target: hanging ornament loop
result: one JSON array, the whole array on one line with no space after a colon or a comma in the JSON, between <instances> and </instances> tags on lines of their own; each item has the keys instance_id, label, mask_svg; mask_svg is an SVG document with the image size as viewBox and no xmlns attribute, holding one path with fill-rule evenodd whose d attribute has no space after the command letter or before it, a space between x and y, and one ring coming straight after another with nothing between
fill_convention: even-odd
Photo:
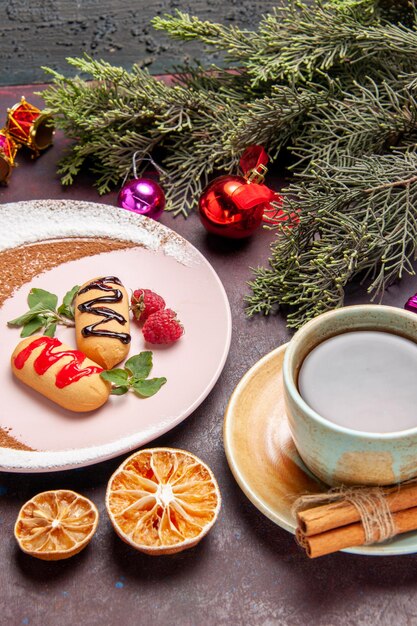
<instances>
[{"instance_id":1,"label":"hanging ornament loop","mask_svg":"<svg viewBox=\"0 0 417 626\"><path fill-rule=\"evenodd\" d=\"M139 178L138 173L138 169L137 162L138 160L142 163L147 162L151 163L156 170L159 175L165 177L163 178L169 179L170 177L166 171L162 167L158 165L152 157L150 153L138 150L133 153L132 159L132 164L131 169L127 171L122 183L122 187L126 182L131 172L131 170L135 179ZM140 160L137 155L141 155Z\"/></svg>"}]
</instances>

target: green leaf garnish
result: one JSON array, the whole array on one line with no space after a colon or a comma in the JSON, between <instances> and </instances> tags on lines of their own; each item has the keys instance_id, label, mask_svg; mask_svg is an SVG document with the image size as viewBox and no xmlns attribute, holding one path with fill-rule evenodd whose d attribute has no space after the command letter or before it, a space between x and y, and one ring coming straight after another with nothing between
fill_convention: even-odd
<instances>
[{"instance_id":1,"label":"green leaf garnish","mask_svg":"<svg viewBox=\"0 0 417 626\"><path fill-rule=\"evenodd\" d=\"M58 297L54 294L42 289L32 288L28 295L27 301L30 309L22 315L6 323L10 326L23 327L20 337L25 337L29 336L35 332L43 330L44 334L50 337L54 336L58 324L69 326L74 326L74 310L72 304L74 298L80 287L76 286L65 294L62 304L57 309Z\"/></svg>"},{"instance_id":2,"label":"green leaf garnish","mask_svg":"<svg viewBox=\"0 0 417 626\"><path fill-rule=\"evenodd\" d=\"M55 310L58 302L58 299L56 295L46 291L42 289L33 288L29 293L27 300L28 304L31 309L38 304L40 304L46 309Z\"/></svg>"},{"instance_id":3,"label":"green leaf garnish","mask_svg":"<svg viewBox=\"0 0 417 626\"><path fill-rule=\"evenodd\" d=\"M101 373L101 377L106 380L117 386L120 385L126 385L129 377L128 372L123 369L114 369L112 370L105 371Z\"/></svg>"},{"instance_id":4,"label":"green leaf garnish","mask_svg":"<svg viewBox=\"0 0 417 626\"><path fill-rule=\"evenodd\" d=\"M144 380L139 380L133 383L132 387L135 393L143 397L150 397L158 392L159 390L168 380L164 377L156 378Z\"/></svg>"},{"instance_id":5,"label":"green leaf garnish","mask_svg":"<svg viewBox=\"0 0 417 626\"><path fill-rule=\"evenodd\" d=\"M100 376L105 380L112 383L111 395L122 395L131 390L138 396L143 398L150 397L157 393L160 389L167 381L165 377L148 379L147 377L151 370L153 365L152 352L148 351L144 351L139 354L132 357L126 361L124 369L119 368L101 372Z\"/></svg>"},{"instance_id":6,"label":"green leaf garnish","mask_svg":"<svg viewBox=\"0 0 417 626\"><path fill-rule=\"evenodd\" d=\"M63 299L62 303L58 309L58 313L67 317L70 319L74 319L74 309L73 302L77 293L78 293L80 286L76 285L70 290L66 293Z\"/></svg>"},{"instance_id":7,"label":"green leaf garnish","mask_svg":"<svg viewBox=\"0 0 417 626\"><path fill-rule=\"evenodd\" d=\"M111 393L111 395L123 395L128 392L129 388L128 386L119 386L121 387L116 387L112 388Z\"/></svg>"},{"instance_id":8,"label":"green leaf garnish","mask_svg":"<svg viewBox=\"0 0 417 626\"><path fill-rule=\"evenodd\" d=\"M7 326L14 326L18 327L26 325L29 322L38 317L39 313L45 311L44 306L39 303L31 309L21 316L7 322Z\"/></svg>"},{"instance_id":9,"label":"green leaf garnish","mask_svg":"<svg viewBox=\"0 0 417 626\"><path fill-rule=\"evenodd\" d=\"M30 336L32 334L37 331L44 326L44 320L36 316L31 320L25 324L24 323L22 331L20 335L23 338Z\"/></svg>"},{"instance_id":10,"label":"green leaf garnish","mask_svg":"<svg viewBox=\"0 0 417 626\"><path fill-rule=\"evenodd\" d=\"M143 379L148 377L152 369L153 364L151 351L144 351L128 359L125 364L125 368L129 371L134 378L139 379Z\"/></svg>"},{"instance_id":11,"label":"green leaf garnish","mask_svg":"<svg viewBox=\"0 0 417 626\"><path fill-rule=\"evenodd\" d=\"M74 299L80 288L80 286L76 284L73 288L66 293L63 299L63 304L69 307L72 305Z\"/></svg>"},{"instance_id":12,"label":"green leaf garnish","mask_svg":"<svg viewBox=\"0 0 417 626\"><path fill-rule=\"evenodd\" d=\"M49 337L54 337L56 330L57 324L56 322L52 322L47 326L46 327L43 334Z\"/></svg>"}]
</instances>

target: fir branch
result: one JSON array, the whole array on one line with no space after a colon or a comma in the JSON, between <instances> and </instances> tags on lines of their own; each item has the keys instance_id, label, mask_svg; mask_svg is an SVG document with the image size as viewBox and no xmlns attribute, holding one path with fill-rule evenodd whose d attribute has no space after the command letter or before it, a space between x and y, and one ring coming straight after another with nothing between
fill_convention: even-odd
<instances>
[{"instance_id":1,"label":"fir branch","mask_svg":"<svg viewBox=\"0 0 417 626\"><path fill-rule=\"evenodd\" d=\"M178 85L168 86L152 77L144 70L135 67L131 74L117 67L109 71L108 64L88 58L82 59L71 59L70 62L85 72L89 71L94 80L104 80L104 83L82 83L78 78L71 81L62 81L61 77L54 75L55 83L43 93L47 105L58 114L57 125L63 127L68 135L78 139L71 152L61 164L60 169L64 183L70 183L88 158L94 156L93 170L99 175L98 184L100 192L106 192L111 184L115 184L130 171L133 153L140 151L147 154L158 145L169 145L172 156L168 163L176 163L175 154L186 145L195 144L195 150L199 154L213 146L214 133L207 133L206 124L222 117L225 107L223 99L214 94L208 99L205 94ZM180 181L176 190L176 198L184 191L179 210L183 211L188 200ZM216 163L217 158L211 150L207 158L207 166L210 171L210 163ZM74 94L72 115L67 114L68 101ZM183 167L184 175L192 170L191 164ZM102 101L104 92L108 94L106 101ZM218 129L215 135L222 137ZM196 169L202 170L201 163ZM204 134L206 141L201 140ZM184 142L184 132L187 137Z\"/></svg>"},{"instance_id":2,"label":"fir branch","mask_svg":"<svg viewBox=\"0 0 417 626\"><path fill-rule=\"evenodd\" d=\"M364 154L379 154L405 143L413 143L417 138L417 100L409 90L405 89L399 91L395 90L387 83L378 84L369 79L365 85L354 84L355 92L339 94L338 98L329 98L324 107L313 109L304 125L304 134L299 134L291 150L299 159L296 167L313 158L331 161L342 152L351 156L360 156Z\"/></svg>"},{"instance_id":3,"label":"fir branch","mask_svg":"<svg viewBox=\"0 0 417 626\"><path fill-rule=\"evenodd\" d=\"M382 65L386 59L394 55L403 55L404 49L408 50L410 58L415 60L417 53L417 34L399 23L381 23L381 18L397 14L394 2L366 0L314 2L310 5L294 0L290 2L284 2L261 20L256 38L250 31L204 21L179 11L171 15L154 18L153 25L157 29L166 31L171 37L186 41L197 39L208 45L227 52L226 61L239 63L243 62L255 85L272 80L303 82L312 80L338 66L366 63L369 59ZM407 9L400 3L400 16ZM411 7L408 14L414 15Z\"/></svg>"},{"instance_id":4,"label":"fir branch","mask_svg":"<svg viewBox=\"0 0 417 626\"><path fill-rule=\"evenodd\" d=\"M382 66L387 56L404 56L404 48L408 51L409 59L415 59L417 54L417 33L401 25L373 23L364 24L362 14L357 11L340 12L330 5L316 2L309 6L300 2L295 2L288 6L279 7L259 25L260 44L258 52L248 63L248 71L253 75L256 82L268 80L272 78L300 82L312 80L317 73L326 73L341 65L363 64L370 60L378 66Z\"/></svg>"},{"instance_id":5,"label":"fir branch","mask_svg":"<svg viewBox=\"0 0 417 626\"><path fill-rule=\"evenodd\" d=\"M236 173L239 158L246 145L262 144L275 159L286 146L296 159L293 179L285 195L284 208L292 227L280 227L273 245L269 267L255 270L248 312L269 312L280 306L289 307L289 324L295 327L319 313L343 303L345 286L356 277L366 278L372 297L380 297L385 288L406 273L413 273L412 261L416 252L417 152L417 50L416 9L414 0L314 0L308 4L300 1L282 2L276 10L262 19L257 32L206 22L182 13L155 19L156 27L186 41L197 39L222 52L235 68L232 72L196 64L184 67L169 85L135 65L130 72L88 57L68 60L81 73L93 80L69 79L51 70L53 84L42 94L58 126L75 142L59 168L65 184L71 184L79 171L87 166L96 174L99 191L106 192L131 172L133 154L144 155L155 151L166 174L162 179L170 211L186 215L195 205L209 177L217 171Z\"/></svg>"},{"instance_id":6,"label":"fir branch","mask_svg":"<svg viewBox=\"0 0 417 626\"><path fill-rule=\"evenodd\" d=\"M269 269L259 268L255 271L255 280L250 283L253 293L248 299L248 315L258 312L270 313L276 306L289 305L297 308L288 314L288 325L296 327L322 312L343 304L345 285L364 271L371 280L367 290L375 297L381 296L384 290L405 273L414 274L412 263L417 251L417 153L397 154L357 158L341 156L336 163L317 162L304 174L302 182L292 186L291 192L297 196L297 200L286 197L287 211L293 211L298 206L303 206L298 227L280 231L273 245Z\"/></svg>"},{"instance_id":7,"label":"fir branch","mask_svg":"<svg viewBox=\"0 0 417 626\"><path fill-rule=\"evenodd\" d=\"M228 60L241 61L247 58L256 49L252 31L246 31L233 26L228 27L223 25L201 20L178 10L172 15L167 14L162 17L155 17L152 21L153 27L157 30L162 30L168 33L172 38L186 41L199 40L208 45L213 46L217 49L228 51Z\"/></svg>"},{"instance_id":8,"label":"fir branch","mask_svg":"<svg viewBox=\"0 0 417 626\"><path fill-rule=\"evenodd\" d=\"M292 139L298 138L303 135L306 122L312 114L319 116L321 110L325 109L331 97L329 90L325 90L318 86L310 84L307 88L298 88L281 85L273 87L270 95L255 100L247 105L235 123L235 127L230 134L230 143L236 151L242 151L249 144L262 144L268 148L271 157L278 154L281 148L289 144Z\"/></svg>"}]
</instances>

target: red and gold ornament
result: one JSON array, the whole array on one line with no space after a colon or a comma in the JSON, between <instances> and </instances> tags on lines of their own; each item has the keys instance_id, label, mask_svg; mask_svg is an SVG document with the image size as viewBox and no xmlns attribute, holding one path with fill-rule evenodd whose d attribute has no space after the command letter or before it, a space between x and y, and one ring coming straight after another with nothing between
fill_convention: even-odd
<instances>
[{"instance_id":1,"label":"red and gold ornament","mask_svg":"<svg viewBox=\"0 0 417 626\"><path fill-rule=\"evenodd\" d=\"M15 139L20 144L24 145L32 151L34 157L39 156L40 152L52 145L54 132L54 128L52 122L52 116L48 113L31 104L22 96L21 101L8 110L6 129L9 135Z\"/></svg>"},{"instance_id":2,"label":"red and gold ornament","mask_svg":"<svg viewBox=\"0 0 417 626\"><path fill-rule=\"evenodd\" d=\"M8 181L13 168L15 164L15 156L19 147L10 136L5 128L0 130L0 184L7 184Z\"/></svg>"},{"instance_id":3,"label":"red and gold ornament","mask_svg":"<svg viewBox=\"0 0 417 626\"><path fill-rule=\"evenodd\" d=\"M239 162L244 176L225 175L216 178L204 189L199 200L199 212L201 221L208 232L225 237L238 239L248 237L259 227L264 218L268 220L268 214L277 215L277 209L271 205L272 200L282 205L282 198L263 183L267 171L268 155L262 146L252 145L245 150Z\"/></svg>"}]
</instances>

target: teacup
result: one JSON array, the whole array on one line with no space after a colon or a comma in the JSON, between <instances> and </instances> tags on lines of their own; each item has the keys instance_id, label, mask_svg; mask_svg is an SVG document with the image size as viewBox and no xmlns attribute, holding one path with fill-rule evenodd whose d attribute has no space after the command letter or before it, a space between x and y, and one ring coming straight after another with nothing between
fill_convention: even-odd
<instances>
[{"instance_id":1,"label":"teacup","mask_svg":"<svg viewBox=\"0 0 417 626\"><path fill-rule=\"evenodd\" d=\"M406 430L380 433L354 430L334 423L315 412L301 396L298 387L298 375L304 359L314 348L327 339L350 331L361 330L382 331L398 335L417 343L417 315L399 308L377 305L360 305L340 308L323 314L305 324L294 336L287 347L283 367L284 392L289 425L297 449L306 466L321 480L330 485L346 484L384 485L402 482L417 476L417 427Z\"/></svg>"}]
</instances>

